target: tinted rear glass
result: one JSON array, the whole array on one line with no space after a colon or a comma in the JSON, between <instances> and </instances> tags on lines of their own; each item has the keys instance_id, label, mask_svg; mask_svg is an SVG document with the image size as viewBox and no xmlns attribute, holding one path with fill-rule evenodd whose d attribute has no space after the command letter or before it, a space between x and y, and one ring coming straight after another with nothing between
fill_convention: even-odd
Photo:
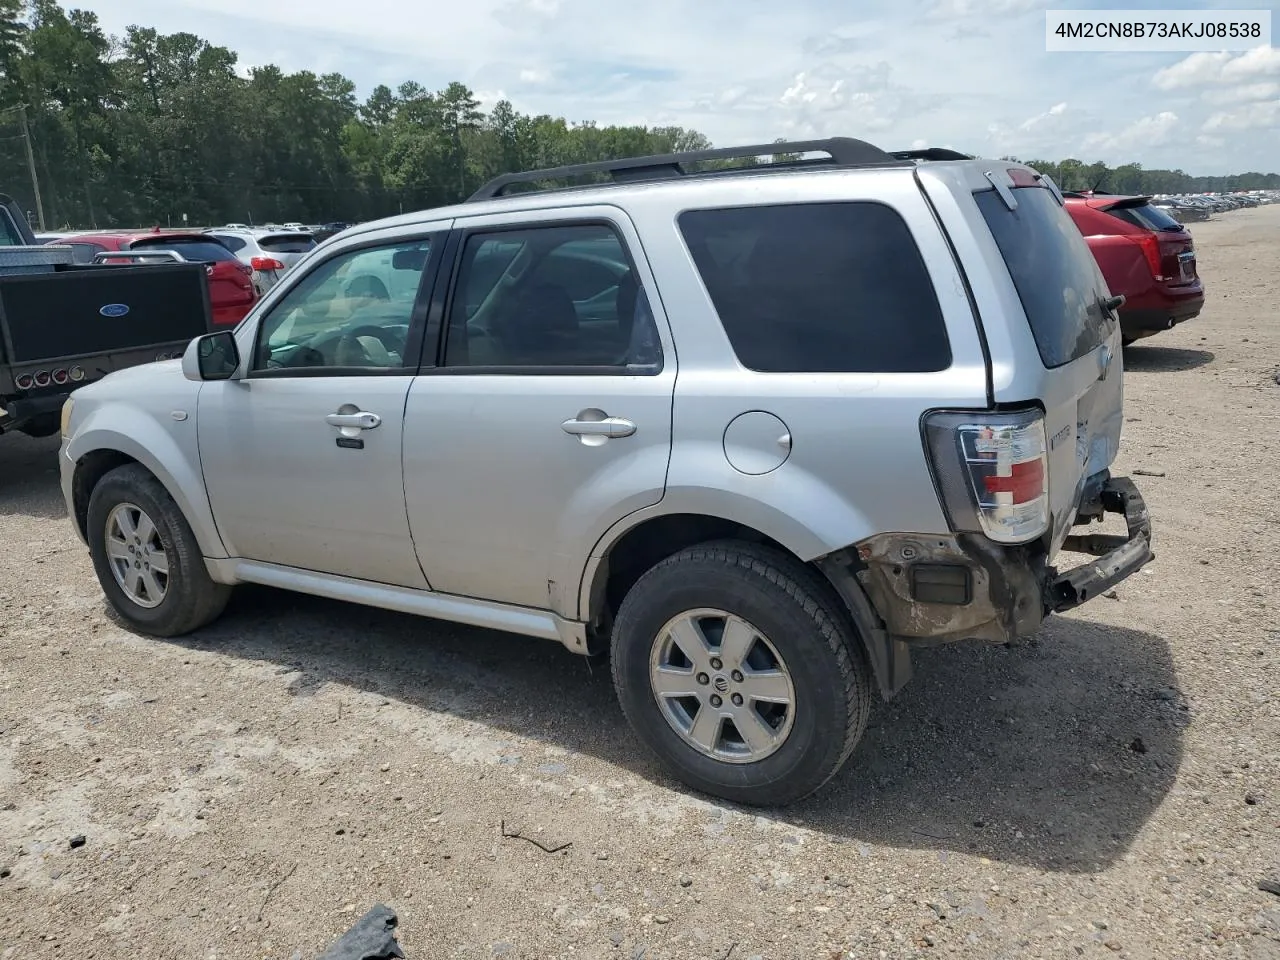
<instances>
[{"instance_id":1,"label":"tinted rear glass","mask_svg":"<svg viewBox=\"0 0 1280 960\"><path fill-rule=\"evenodd\" d=\"M1110 331L1110 322L1100 303L1108 295L1100 272L1078 228L1046 188L1020 188L1013 191L1018 207L1011 212L994 189L974 194L978 206L1002 254L1032 330L1044 366L1054 368L1085 355L1104 342Z\"/></svg>"},{"instance_id":2,"label":"tinted rear glass","mask_svg":"<svg viewBox=\"0 0 1280 960\"><path fill-rule=\"evenodd\" d=\"M298 235L287 235L259 238L258 243L259 247L265 251L285 253L304 253L316 247L316 242L310 235L304 234Z\"/></svg>"},{"instance_id":3,"label":"tinted rear glass","mask_svg":"<svg viewBox=\"0 0 1280 960\"><path fill-rule=\"evenodd\" d=\"M1128 206L1120 208L1114 208L1107 211L1110 215L1142 228L1154 231L1180 232L1184 229L1181 224L1164 210L1159 207L1149 204L1145 204L1138 206Z\"/></svg>"},{"instance_id":4,"label":"tinted rear glass","mask_svg":"<svg viewBox=\"0 0 1280 960\"><path fill-rule=\"evenodd\" d=\"M234 254L223 245L213 240L178 239L148 238L149 239L135 241L129 249L138 251L161 250L174 250L187 260L209 262L236 261Z\"/></svg>"},{"instance_id":5,"label":"tinted rear glass","mask_svg":"<svg viewBox=\"0 0 1280 960\"><path fill-rule=\"evenodd\" d=\"M871 202L793 204L684 212L678 224L738 360L749 369L764 372L922 372L943 370L951 365L951 353L944 320L925 264L903 218L889 206Z\"/></svg>"}]
</instances>

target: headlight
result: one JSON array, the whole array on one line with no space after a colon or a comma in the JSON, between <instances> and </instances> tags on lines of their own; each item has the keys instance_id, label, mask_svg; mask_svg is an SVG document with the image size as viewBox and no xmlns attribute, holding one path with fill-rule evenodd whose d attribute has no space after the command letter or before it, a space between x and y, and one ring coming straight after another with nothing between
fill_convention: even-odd
<instances>
[{"instance_id":1,"label":"headlight","mask_svg":"<svg viewBox=\"0 0 1280 960\"><path fill-rule=\"evenodd\" d=\"M69 434L69 426L72 414L74 403L74 399L69 396L64 403L61 410L60 433L61 437L65 439Z\"/></svg>"}]
</instances>

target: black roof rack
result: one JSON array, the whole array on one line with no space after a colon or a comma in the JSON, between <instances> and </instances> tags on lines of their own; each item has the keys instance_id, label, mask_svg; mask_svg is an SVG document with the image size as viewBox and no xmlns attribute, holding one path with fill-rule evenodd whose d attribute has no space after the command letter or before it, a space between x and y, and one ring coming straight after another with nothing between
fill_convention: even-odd
<instances>
[{"instance_id":1,"label":"black roof rack","mask_svg":"<svg viewBox=\"0 0 1280 960\"><path fill-rule=\"evenodd\" d=\"M947 148L932 148L927 148L897 151L892 151L890 155L901 160L950 161L977 159L973 156Z\"/></svg>"},{"instance_id":2,"label":"black roof rack","mask_svg":"<svg viewBox=\"0 0 1280 960\"><path fill-rule=\"evenodd\" d=\"M474 202L503 196L511 185L579 177L596 174L608 174L613 183L620 184L678 178L697 171L686 171L682 165L717 160L742 159L781 154L826 153L830 159L804 159L766 164L765 169L811 166L854 166L891 165L904 159L890 154L867 142L852 138L837 137L820 140L782 142L605 161L505 174L491 180L469 197L467 202ZM758 171L761 167L745 168Z\"/></svg>"}]
</instances>

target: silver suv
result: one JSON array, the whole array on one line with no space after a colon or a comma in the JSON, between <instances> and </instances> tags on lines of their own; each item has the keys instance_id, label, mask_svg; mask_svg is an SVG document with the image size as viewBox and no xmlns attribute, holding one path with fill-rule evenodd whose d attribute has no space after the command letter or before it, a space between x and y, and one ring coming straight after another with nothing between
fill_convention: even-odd
<instances>
[{"instance_id":1,"label":"silver suv","mask_svg":"<svg viewBox=\"0 0 1280 960\"><path fill-rule=\"evenodd\" d=\"M111 605L137 630L162 637L187 633L217 618L234 583L257 583L560 641L580 655L610 654L617 696L636 733L681 781L711 795L768 806L807 796L835 775L864 731L874 685L888 699L909 679L912 647L963 638L1005 643L1034 633L1047 614L1076 606L1138 570L1151 557L1146 509L1132 483L1109 475L1122 427L1122 376L1117 305L1052 182L1026 166L933 150L890 154L860 140L836 139L626 160L499 177L464 204L353 227L310 252L235 329L198 338L178 360L125 370L77 391L64 411L61 474L65 498ZM1071 534L1109 512L1125 517L1125 534ZM1052 565L1063 550L1101 557L1064 573ZM781 153L799 158L735 168L730 161Z\"/></svg>"}]
</instances>

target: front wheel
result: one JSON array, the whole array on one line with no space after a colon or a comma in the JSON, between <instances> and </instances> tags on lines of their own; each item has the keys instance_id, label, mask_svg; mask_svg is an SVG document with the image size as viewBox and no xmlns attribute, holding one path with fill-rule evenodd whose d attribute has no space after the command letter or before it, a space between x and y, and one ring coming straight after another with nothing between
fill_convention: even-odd
<instances>
[{"instance_id":1,"label":"front wheel","mask_svg":"<svg viewBox=\"0 0 1280 960\"><path fill-rule=\"evenodd\" d=\"M188 633L216 619L227 603L231 588L211 580L193 532L165 487L141 465L129 464L107 472L93 489L89 502L86 529L91 557L103 591L116 612L135 629L151 635L170 637Z\"/></svg>"},{"instance_id":2,"label":"front wheel","mask_svg":"<svg viewBox=\"0 0 1280 960\"><path fill-rule=\"evenodd\" d=\"M674 555L645 573L625 597L615 622L612 640L613 677L620 703L632 727L676 778L703 792L735 802L764 806L785 805L817 791L840 769L864 731L870 704L869 670L858 637L835 596L817 574L781 551L743 542L729 541L694 546Z\"/></svg>"}]
</instances>

